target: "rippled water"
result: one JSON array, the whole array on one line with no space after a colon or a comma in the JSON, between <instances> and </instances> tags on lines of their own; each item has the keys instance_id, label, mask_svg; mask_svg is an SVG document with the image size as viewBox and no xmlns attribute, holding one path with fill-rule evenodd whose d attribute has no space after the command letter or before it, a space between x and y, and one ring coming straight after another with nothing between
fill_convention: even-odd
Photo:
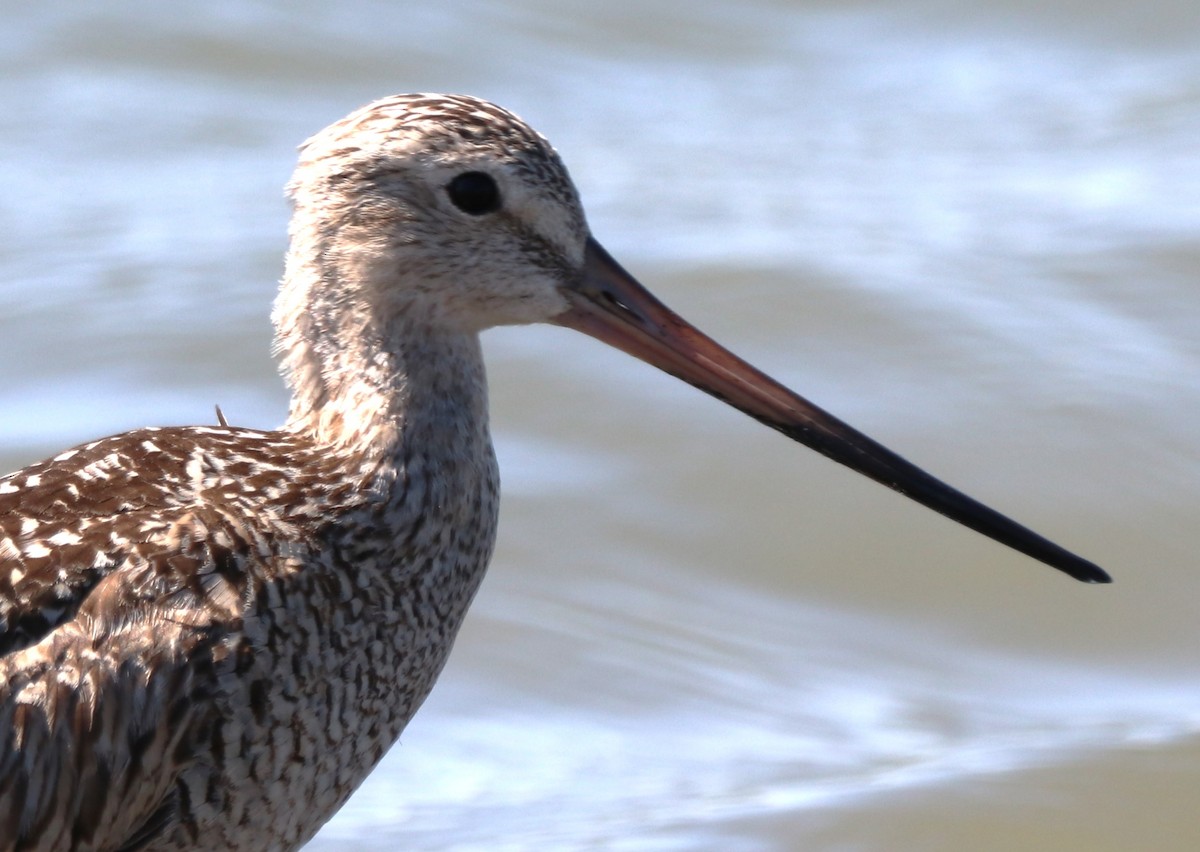
<instances>
[{"instance_id":1,"label":"rippled water","mask_svg":"<svg viewBox=\"0 0 1200 852\"><path fill-rule=\"evenodd\" d=\"M945 478L1111 569L1114 586L1087 589L919 509L628 358L557 329L504 329L486 336L505 495L499 552L441 684L386 761L310 849L634 849L1193 850L1200 842L1200 706L1195 515L1200 503L1200 286L1200 10L1192 4L908 4L455 2L422 9L380 3L214 3L187 11L146 3L91 9L10 5L0 44L0 457L10 469L83 439L146 423L214 422L214 402L235 422L267 428L281 420L287 403L269 357L268 307L281 266L287 212L280 196L299 140L366 101L399 90L471 91L515 109L555 141L581 187L595 233L621 261L683 314L774 375Z\"/></svg>"}]
</instances>

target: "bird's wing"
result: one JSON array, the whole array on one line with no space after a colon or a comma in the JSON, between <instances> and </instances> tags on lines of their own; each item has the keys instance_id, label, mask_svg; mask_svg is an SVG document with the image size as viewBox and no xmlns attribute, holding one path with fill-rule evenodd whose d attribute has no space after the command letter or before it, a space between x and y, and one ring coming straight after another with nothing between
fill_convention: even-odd
<instances>
[{"instance_id":1,"label":"bird's wing","mask_svg":"<svg viewBox=\"0 0 1200 852\"><path fill-rule=\"evenodd\" d=\"M38 642L53 628L71 619L92 588L126 558L141 536L128 516L161 500L155 481L156 469L141 470L139 463L154 462L154 454L144 449L143 442L156 446L150 433L130 432L77 447L0 479L0 655Z\"/></svg>"},{"instance_id":2,"label":"bird's wing","mask_svg":"<svg viewBox=\"0 0 1200 852\"><path fill-rule=\"evenodd\" d=\"M224 465L222 442L264 435L250 431L184 427L136 430L77 447L0 479L0 656L35 643L72 618L97 584L127 563L158 553L163 560L174 556L167 544L184 545L194 533L186 525L196 518L183 509L221 502L213 493L224 479L213 475L213 467ZM167 569L178 575L196 570L192 561L180 555Z\"/></svg>"},{"instance_id":3,"label":"bird's wing","mask_svg":"<svg viewBox=\"0 0 1200 852\"><path fill-rule=\"evenodd\" d=\"M254 571L270 560L233 511L208 491L202 500L198 489L216 481L205 468L228 463L207 453L193 430L140 430L86 445L0 479L0 694L0 851L75 848L135 851L175 827L186 794L178 776L213 734L223 669L240 664L242 615Z\"/></svg>"},{"instance_id":4,"label":"bird's wing","mask_svg":"<svg viewBox=\"0 0 1200 852\"><path fill-rule=\"evenodd\" d=\"M135 849L173 827L178 817L179 775L201 751L217 720L222 669L236 664L241 607L239 592L198 549L190 555L199 561L194 583L180 586L177 575L157 573L164 563L153 558L130 560L95 584L72 618L51 631L42 641L0 658L0 849Z\"/></svg>"}]
</instances>

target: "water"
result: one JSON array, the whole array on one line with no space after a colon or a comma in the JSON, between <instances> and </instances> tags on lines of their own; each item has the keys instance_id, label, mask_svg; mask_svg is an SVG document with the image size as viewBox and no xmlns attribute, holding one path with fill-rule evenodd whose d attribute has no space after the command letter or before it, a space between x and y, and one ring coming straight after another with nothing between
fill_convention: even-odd
<instances>
[{"instance_id":1,"label":"water","mask_svg":"<svg viewBox=\"0 0 1200 852\"><path fill-rule=\"evenodd\" d=\"M215 3L185 11L147 3L88 10L10 4L0 36L0 459L8 470L85 439L146 423L214 423L214 402L236 423L269 428L287 406L269 356L268 308L286 240L282 189L301 139L366 101L399 90L465 91L494 99L524 115L556 143L581 187L595 233L622 262L684 315L779 378L945 478L1111 569L1116 585L1086 589L846 472L648 368L559 329L507 329L486 336L505 495L498 556L437 690L381 767L310 849L634 849L1193 850L1200 841L1200 702L1194 521L1199 501L1200 158L1200 13L1194 4L912 4L451 2L424 9L379 3Z\"/></svg>"}]
</instances>

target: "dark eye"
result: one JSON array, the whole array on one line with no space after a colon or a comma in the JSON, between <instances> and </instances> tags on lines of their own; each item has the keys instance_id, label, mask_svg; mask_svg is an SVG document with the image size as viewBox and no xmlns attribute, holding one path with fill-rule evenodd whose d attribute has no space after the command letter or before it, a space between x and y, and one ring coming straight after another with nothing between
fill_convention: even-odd
<instances>
[{"instance_id":1,"label":"dark eye","mask_svg":"<svg viewBox=\"0 0 1200 852\"><path fill-rule=\"evenodd\" d=\"M455 177L446 187L448 195L453 204L465 213L477 216L487 214L500 209L501 203L500 191L494 179L488 174L476 171L462 173Z\"/></svg>"}]
</instances>

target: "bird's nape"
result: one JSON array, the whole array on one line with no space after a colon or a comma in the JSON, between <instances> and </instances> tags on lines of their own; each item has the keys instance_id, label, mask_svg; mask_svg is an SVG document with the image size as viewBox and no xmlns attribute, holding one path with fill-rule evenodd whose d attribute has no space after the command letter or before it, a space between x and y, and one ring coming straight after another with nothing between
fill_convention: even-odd
<instances>
[{"instance_id":1,"label":"bird's nape","mask_svg":"<svg viewBox=\"0 0 1200 852\"><path fill-rule=\"evenodd\" d=\"M559 324L584 332L655 366L724 401L791 438L957 522L1086 583L1109 583L1111 579L1104 570L948 485L787 388L716 343L665 306L631 276L593 238L588 242L583 273L576 283L565 290L572 307L556 319Z\"/></svg>"}]
</instances>

